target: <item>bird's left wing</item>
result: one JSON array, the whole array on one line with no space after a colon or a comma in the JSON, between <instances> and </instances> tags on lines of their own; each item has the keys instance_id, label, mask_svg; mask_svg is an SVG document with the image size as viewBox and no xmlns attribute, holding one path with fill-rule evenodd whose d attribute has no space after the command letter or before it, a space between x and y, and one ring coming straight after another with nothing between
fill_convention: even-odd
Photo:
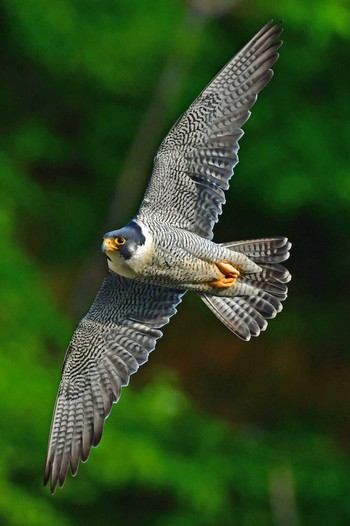
<instances>
[{"instance_id":1,"label":"bird's left wing","mask_svg":"<svg viewBox=\"0 0 350 526\"><path fill-rule=\"evenodd\" d=\"M104 421L111 409L112 403L118 401L122 386L127 385L131 374L135 373L140 365L147 361L149 353L155 348L156 340L163 335L159 328L166 324L175 312L184 292L142 283L110 273L105 280L89 311L79 324L73 335L66 354L52 421L44 477L45 484L49 481L53 493L58 482L61 487L65 480L69 466L73 475L77 472L79 461L86 461L92 446L96 446L101 438Z\"/></svg>"},{"instance_id":2,"label":"bird's left wing","mask_svg":"<svg viewBox=\"0 0 350 526\"><path fill-rule=\"evenodd\" d=\"M255 36L217 75L176 123L162 143L155 159L152 176L139 211L139 218L147 221L151 217L155 219L196 233L210 240L213 236L213 228L225 202L225 192L229 187L229 182L238 159L238 142L243 134L241 127L250 116L250 109L255 102L258 94L274 75L271 68L278 57L277 51L281 44L277 39L282 31L281 25L269 22Z\"/></svg>"}]
</instances>

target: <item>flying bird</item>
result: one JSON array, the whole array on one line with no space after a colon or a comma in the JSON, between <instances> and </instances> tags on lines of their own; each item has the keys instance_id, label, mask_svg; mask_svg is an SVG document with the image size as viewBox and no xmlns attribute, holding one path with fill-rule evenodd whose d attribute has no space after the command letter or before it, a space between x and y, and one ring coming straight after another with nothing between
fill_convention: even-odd
<instances>
[{"instance_id":1,"label":"flying bird","mask_svg":"<svg viewBox=\"0 0 350 526\"><path fill-rule=\"evenodd\" d=\"M109 271L92 305L75 330L66 353L51 426L44 478L45 485L50 479L51 492L64 483L69 468L76 475L80 460L87 461L90 449L100 442L104 423L114 402L119 400L121 388L129 383L129 379L147 359L162 334L160 328L169 322L186 291L195 291L216 316L234 333L245 341L267 328L267 320L275 317L287 295L287 283L292 276L281 263L288 258L291 245L285 237L281 237L219 243L213 242L213 227L218 220L233 171L238 161L238 141L243 136L242 126L250 116L250 110L258 95L273 75L271 68L278 58L277 50L283 42L277 40L282 31L281 24L271 21L222 69L175 124L163 141L155 158L152 176L137 215L124 227L107 233L103 239L102 250L107 258Z\"/></svg>"}]
</instances>

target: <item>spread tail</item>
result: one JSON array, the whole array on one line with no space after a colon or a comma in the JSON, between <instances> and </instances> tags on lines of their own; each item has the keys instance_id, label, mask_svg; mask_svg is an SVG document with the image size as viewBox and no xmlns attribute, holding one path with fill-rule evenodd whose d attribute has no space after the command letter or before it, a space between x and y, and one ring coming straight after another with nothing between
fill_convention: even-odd
<instances>
[{"instance_id":1,"label":"spread tail","mask_svg":"<svg viewBox=\"0 0 350 526\"><path fill-rule=\"evenodd\" d=\"M254 273L241 274L237 282L232 288L215 292L215 295L204 293L198 293L201 298L220 320L234 333L243 340L250 340L251 336L258 336L267 326L267 320L275 317L282 309L282 302L286 299L288 290L286 284L292 279L289 271L279 263L288 259L291 243L284 237L225 243L221 245L236 252L242 253L247 256L261 268L260 272Z\"/></svg>"}]
</instances>

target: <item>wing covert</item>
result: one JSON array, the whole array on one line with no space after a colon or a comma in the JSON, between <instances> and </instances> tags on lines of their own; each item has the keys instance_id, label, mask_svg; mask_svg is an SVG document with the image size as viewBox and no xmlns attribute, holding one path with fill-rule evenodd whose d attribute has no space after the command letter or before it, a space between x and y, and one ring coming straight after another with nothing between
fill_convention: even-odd
<instances>
[{"instance_id":1,"label":"wing covert","mask_svg":"<svg viewBox=\"0 0 350 526\"><path fill-rule=\"evenodd\" d=\"M62 486L65 480L69 466L73 475L77 472L79 461L86 461L91 448L99 443L102 434L104 422L110 412L113 403L118 401L123 386L128 385L129 379L148 358L149 353L155 348L156 340L163 335L159 328L168 323L170 317L176 313L176 307L180 302L184 292L164 288L138 282L109 273L86 316L80 322L72 337L66 353L51 426L44 478L45 485L50 479L51 492L55 490L57 483Z\"/></svg>"},{"instance_id":2,"label":"wing covert","mask_svg":"<svg viewBox=\"0 0 350 526\"><path fill-rule=\"evenodd\" d=\"M229 181L238 162L238 142L243 134L241 127L250 117L250 109L255 102L258 94L269 81L273 74L271 67L278 58L277 51L282 42L276 40L282 31L281 24L275 24L271 21L262 28L257 34L217 75L176 123L162 143L155 158L152 176L140 208L139 217L145 221L150 217L196 233L210 240L213 236L213 227L222 211L222 206L225 202L225 192L229 187Z\"/></svg>"}]
</instances>

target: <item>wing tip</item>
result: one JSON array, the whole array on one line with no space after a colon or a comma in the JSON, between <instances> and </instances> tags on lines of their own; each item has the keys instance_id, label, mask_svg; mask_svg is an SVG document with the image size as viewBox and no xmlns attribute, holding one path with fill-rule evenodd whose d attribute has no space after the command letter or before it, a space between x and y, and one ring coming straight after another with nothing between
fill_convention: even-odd
<instances>
[{"instance_id":1,"label":"wing tip","mask_svg":"<svg viewBox=\"0 0 350 526\"><path fill-rule=\"evenodd\" d=\"M78 471L79 464L80 458L80 454L75 460L71 455L69 461L67 461L63 467L62 465L59 472L58 470L54 473L52 461L47 461L45 466L43 478L43 486L45 487L49 484L50 493L53 495L55 494L57 487L62 488L67 480L69 469L72 476L75 477Z\"/></svg>"},{"instance_id":2,"label":"wing tip","mask_svg":"<svg viewBox=\"0 0 350 526\"><path fill-rule=\"evenodd\" d=\"M54 495L57 486L58 480L58 473L55 474L53 468L53 460L48 458L46 462L44 470L43 483L44 487L48 485L49 484L50 491L51 495Z\"/></svg>"},{"instance_id":3,"label":"wing tip","mask_svg":"<svg viewBox=\"0 0 350 526\"><path fill-rule=\"evenodd\" d=\"M276 19L272 18L262 27L261 31L265 33L269 30L273 28L281 33L284 31L284 19Z\"/></svg>"},{"instance_id":4,"label":"wing tip","mask_svg":"<svg viewBox=\"0 0 350 526\"><path fill-rule=\"evenodd\" d=\"M45 465L43 479L43 485L45 486L47 485L50 478L51 470L51 464L48 460Z\"/></svg>"}]
</instances>

